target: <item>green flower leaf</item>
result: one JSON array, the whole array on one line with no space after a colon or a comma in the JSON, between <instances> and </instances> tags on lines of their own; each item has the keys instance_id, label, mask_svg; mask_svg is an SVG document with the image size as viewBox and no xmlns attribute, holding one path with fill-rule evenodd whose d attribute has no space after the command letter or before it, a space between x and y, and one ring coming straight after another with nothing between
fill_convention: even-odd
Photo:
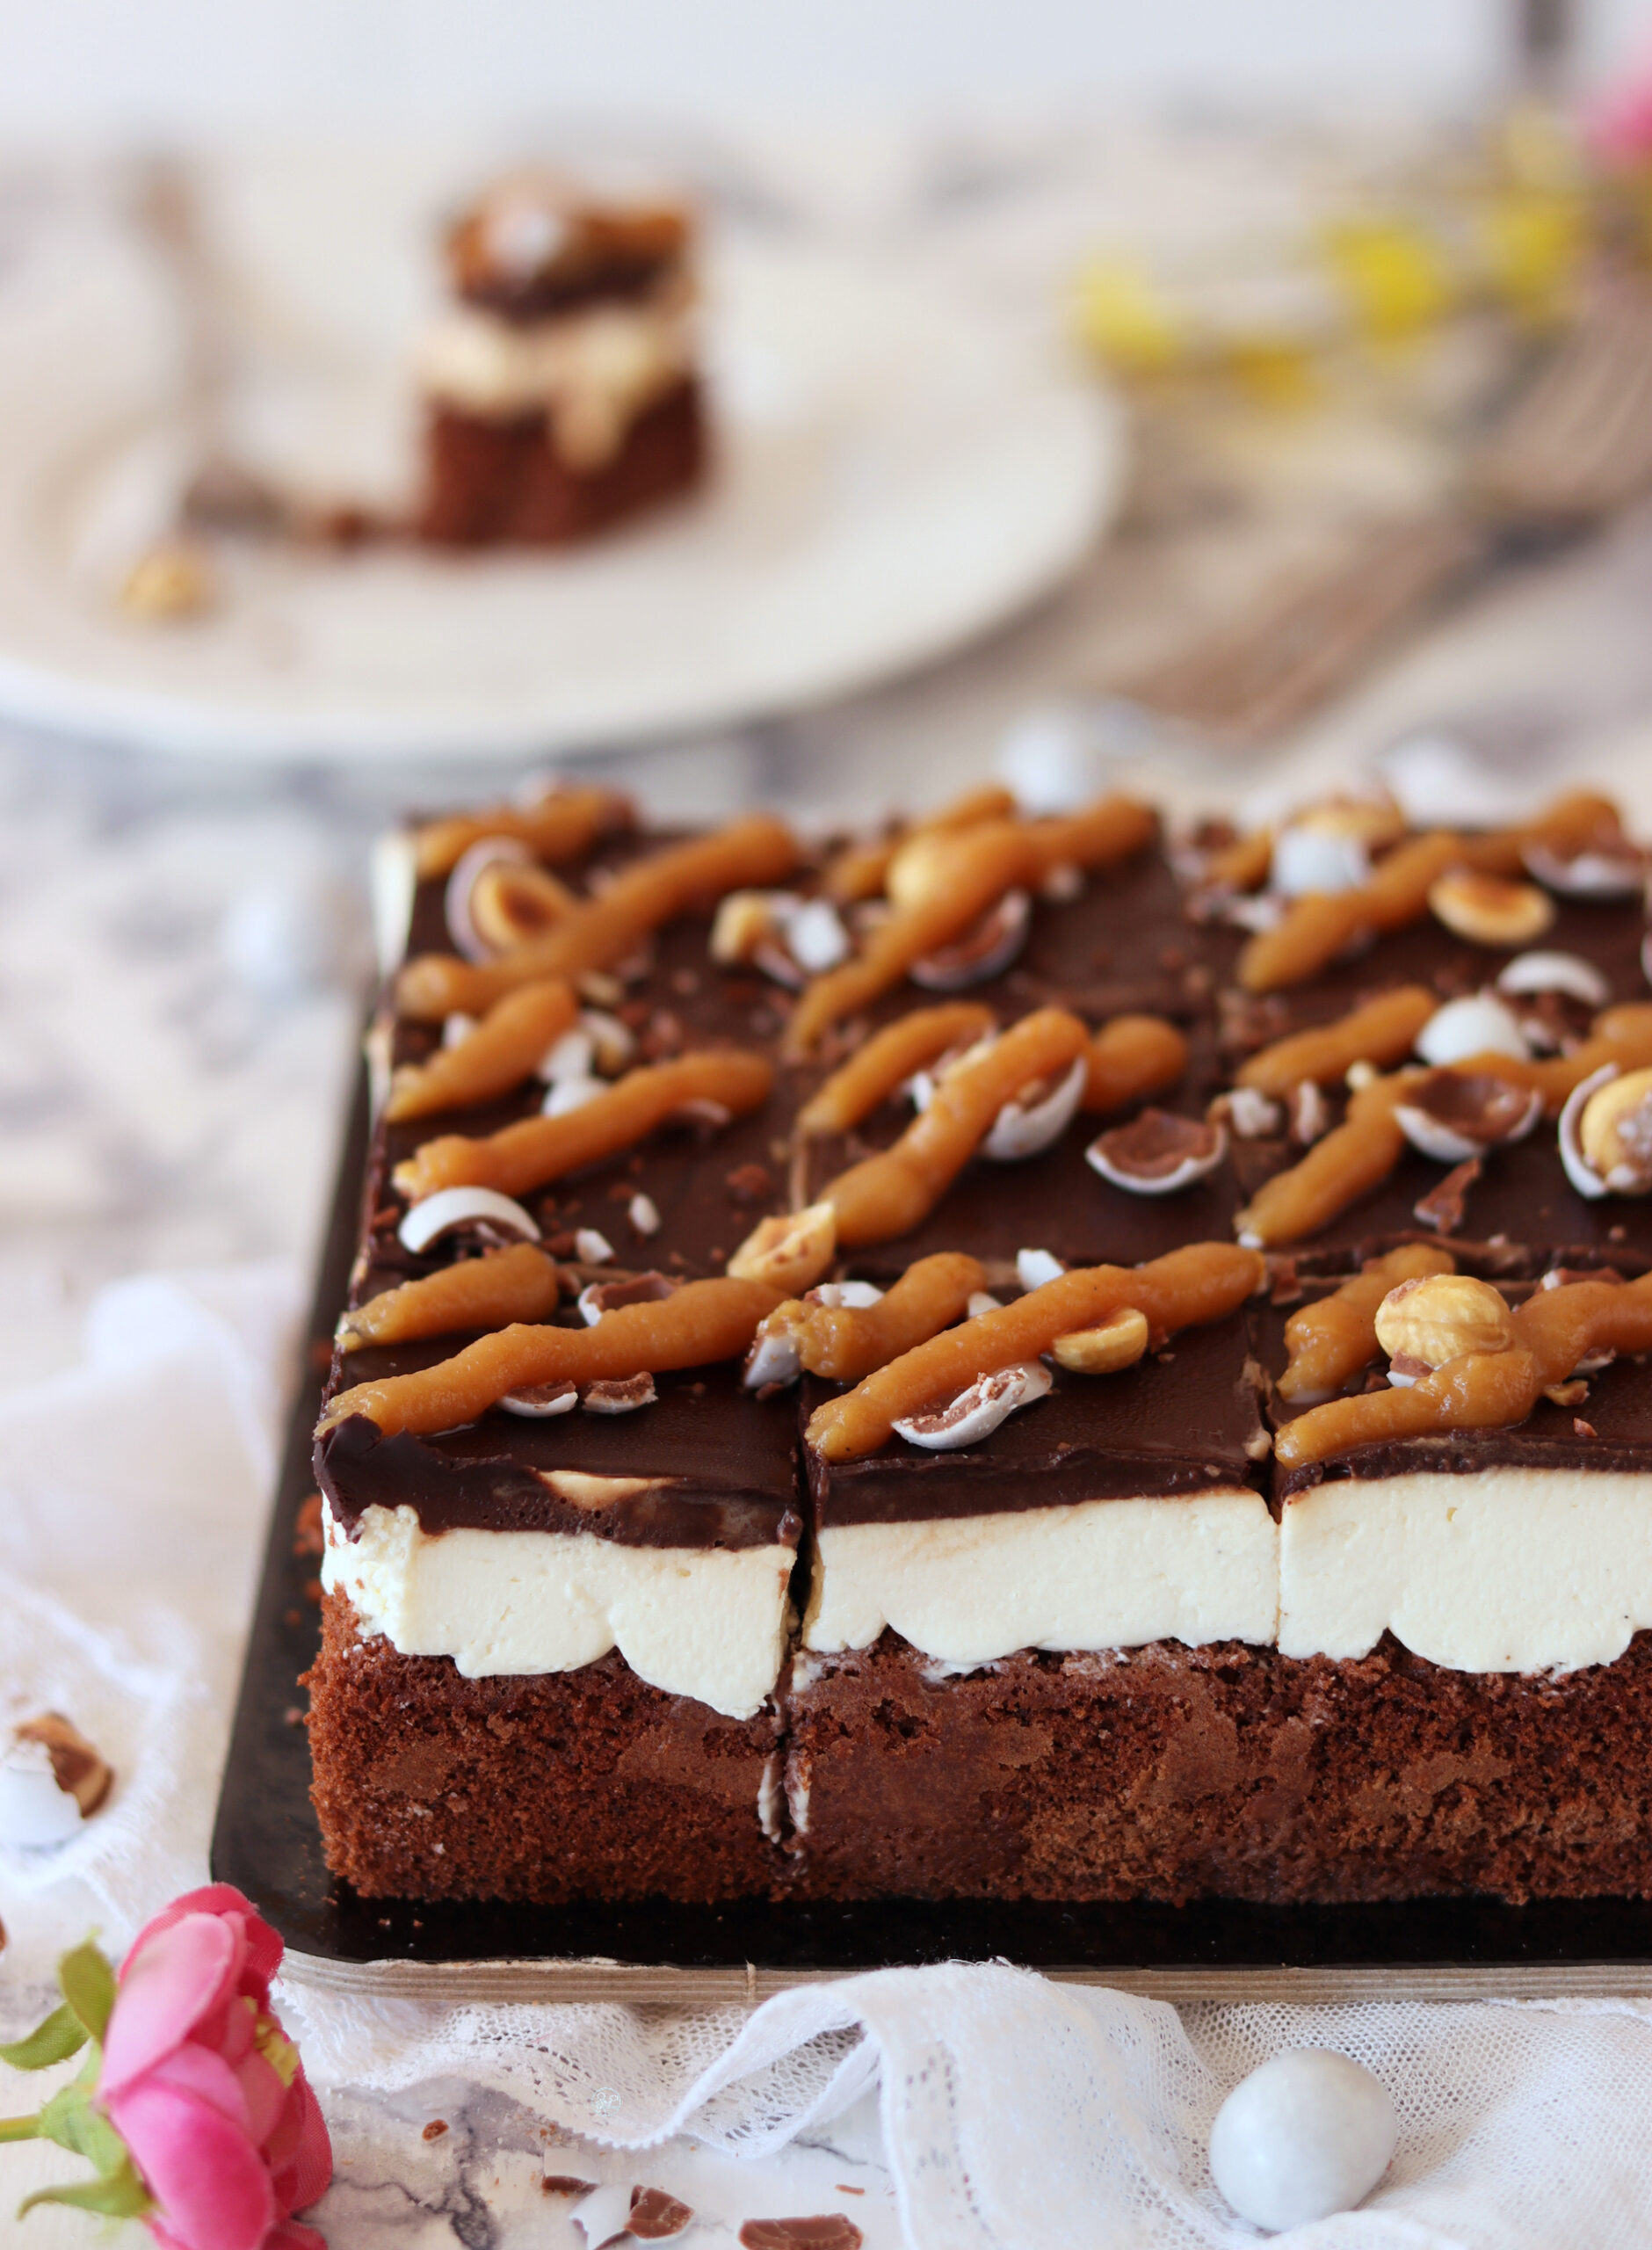
<instances>
[{"instance_id":1,"label":"green flower leaf","mask_svg":"<svg viewBox=\"0 0 1652 2250\"><path fill-rule=\"evenodd\" d=\"M135 2218L143 2217L155 2207L152 2200L128 2159L119 2173L88 2182L37 2191L18 2206L19 2219L38 2204L58 2204L114 2218Z\"/></svg>"},{"instance_id":2,"label":"green flower leaf","mask_svg":"<svg viewBox=\"0 0 1652 2250\"><path fill-rule=\"evenodd\" d=\"M0 2044L0 2060L16 2070L31 2071L47 2068L71 2058L86 2042L89 2031L74 2009L66 2001L24 2039L10 2044Z\"/></svg>"},{"instance_id":3,"label":"green flower leaf","mask_svg":"<svg viewBox=\"0 0 1652 2250\"><path fill-rule=\"evenodd\" d=\"M94 2106L90 2087L79 2081L61 2090L43 2107L40 2118L40 2135L87 2159L102 2176L113 2177L130 2161L124 2144L105 2116Z\"/></svg>"},{"instance_id":4,"label":"green flower leaf","mask_svg":"<svg viewBox=\"0 0 1652 2250\"><path fill-rule=\"evenodd\" d=\"M62 1956L58 1965L59 1982L68 2005L91 2037L102 2042L114 2002L116 1989L114 1973L105 1956L92 1941L88 1940Z\"/></svg>"}]
</instances>

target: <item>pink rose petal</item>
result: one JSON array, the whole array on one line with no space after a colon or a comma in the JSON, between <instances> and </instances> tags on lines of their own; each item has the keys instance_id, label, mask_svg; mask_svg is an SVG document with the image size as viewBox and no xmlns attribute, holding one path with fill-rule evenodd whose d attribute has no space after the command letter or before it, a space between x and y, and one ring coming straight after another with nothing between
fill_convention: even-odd
<instances>
[{"instance_id":1,"label":"pink rose petal","mask_svg":"<svg viewBox=\"0 0 1652 2250\"><path fill-rule=\"evenodd\" d=\"M146 2073L140 2085L164 2084L195 2097L216 2110L257 2146L259 2137L253 2130L249 2103L237 2075L219 2056L193 2043L186 2043ZM136 2087L127 2087L104 2102L119 2130L119 2113Z\"/></svg>"},{"instance_id":2,"label":"pink rose petal","mask_svg":"<svg viewBox=\"0 0 1652 2250\"><path fill-rule=\"evenodd\" d=\"M222 2029L215 2038L206 2040L231 2067L235 2067L254 2047L258 2011L256 2003L239 1994L224 2008ZM204 2039L205 2025L198 2027L195 2037Z\"/></svg>"},{"instance_id":3,"label":"pink rose petal","mask_svg":"<svg viewBox=\"0 0 1652 2250\"><path fill-rule=\"evenodd\" d=\"M333 2165L330 2138L317 2101L301 2068L288 2094L286 2106L278 2129L264 2149L279 2205L286 2210L302 2210L319 2199L331 2181Z\"/></svg>"},{"instance_id":4,"label":"pink rose petal","mask_svg":"<svg viewBox=\"0 0 1652 2250\"><path fill-rule=\"evenodd\" d=\"M250 2052L236 2065L233 2072L246 2108L249 2136L254 2145L263 2151L276 2130L286 2108L290 2091L271 2064L260 2053Z\"/></svg>"},{"instance_id":5,"label":"pink rose petal","mask_svg":"<svg viewBox=\"0 0 1652 2250\"><path fill-rule=\"evenodd\" d=\"M325 2239L316 2230L289 2219L279 2225L264 2246L264 2250L329 2250Z\"/></svg>"},{"instance_id":6,"label":"pink rose petal","mask_svg":"<svg viewBox=\"0 0 1652 2250\"><path fill-rule=\"evenodd\" d=\"M269 1924L258 1916L245 1896L230 1884L210 1884L182 1896L164 1908L141 1930L127 1956L127 1963L154 1938L189 1914L199 1913L235 1920L247 1947L246 1970L262 2005L267 1997L267 1985L279 1967L285 1943Z\"/></svg>"},{"instance_id":7,"label":"pink rose petal","mask_svg":"<svg viewBox=\"0 0 1652 2250\"><path fill-rule=\"evenodd\" d=\"M106 2034L99 2093L106 2101L184 2043L201 2018L218 2004L238 1969L241 1949L238 1936L223 1920L196 1913L178 1920L128 1956Z\"/></svg>"},{"instance_id":8,"label":"pink rose petal","mask_svg":"<svg viewBox=\"0 0 1652 2250\"><path fill-rule=\"evenodd\" d=\"M161 2207L165 2227L183 2250L259 2250L279 2214L270 2175L247 2137L214 2108L172 2086L153 2080L131 2089L121 2104L119 2126L145 2182Z\"/></svg>"},{"instance_id":9,"label":"pink rose petal","mask_svg":"<svg viewBox=\"0 0 1652 2250\"><path fill-rule=\"evenodd\" d=\"M179 1896L164 1907L141 1929L128 1953L128 1960L155 1937L188 1915L199 1912L219 1918L231 1912L245 1916L253 1912L250 1903L235 1887L225 1884L209 1884Z\"/></svg>"}]
</instances>

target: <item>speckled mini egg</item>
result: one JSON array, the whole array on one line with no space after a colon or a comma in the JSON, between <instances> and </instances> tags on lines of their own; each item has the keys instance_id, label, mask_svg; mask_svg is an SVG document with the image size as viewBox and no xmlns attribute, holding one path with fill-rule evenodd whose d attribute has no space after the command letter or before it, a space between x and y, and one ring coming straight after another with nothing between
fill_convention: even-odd
<instances>
[{"instance_id":1,"label":"speckled mini egg","mask_svg":"<svg viewBox=\"0 0 1652 2250\"><path fill-rule=\"evenodd\" d=\"M1246 2077L1225 2100L1213 2124L1210 2144L1211 2169L1218 2189L1241 2217L1271 2232L1306 2225L1356 2205L1378 2184L1391 2160L1398 2133L1392 2100L1380 2079L1350 2058L1329 2050L1295 2049L1281 2052Z\"/></svg>"}]
</instances>

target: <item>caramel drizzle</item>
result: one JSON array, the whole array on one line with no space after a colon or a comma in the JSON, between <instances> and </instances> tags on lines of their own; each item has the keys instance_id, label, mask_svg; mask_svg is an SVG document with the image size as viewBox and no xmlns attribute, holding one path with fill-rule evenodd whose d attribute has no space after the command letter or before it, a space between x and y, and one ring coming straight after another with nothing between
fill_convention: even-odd
<instances>
[{"instance_id":1,"label":"caramel drizzle","mask_svg":"<svg viewBox=\"0 0 1652 2250\"><path fill-rule=\"evenodd\" d=\"M1061 866L1090 867L1112 863L1150 841L1156 824L1150 809L1125 797L1111 797L1069 818L1036 821L988 821L953 834L934 832L910 838L890 864L888 878L895 911L873 931L859 955L810 982L792 1014L786 1036L790 1055L805 1056L829 1027L877 999L919 962L961 936L1007 891L1018 886L1035 889Z\"/></svg>"},{"instance_id":2,"label":"caramel drizzle","mask_svg":"<svg viewBox=\"0 0 1652 2250\"><path fill-rule=\"evenodd\" d=\"M773 1067L764 1057L750 1052L730 1050L693 1053L632 1071L576 1108L554 1117L537 1116L519 1121L484 1137L444 1135L425 1143L394 1172L395 1188L411 1203L452 1186L484 1186L517 1197L573 1171L627 1150L681 1111L693 1114L692 1105L707 1105L707 1114L744 1114L760 1107L772 1088Z\"/></svg>"},{"instance_id":3,"label":"caramel drizzle","mask_svg":"<svg viewBox=\"0 0 1652 2250\"><path fill-rule=\"evenodd\" d=\"M1326 1297L1297 1309L1285 1325L1287 1364L1275 1387L1279 1396L1291 1404L1314 1402L1334 1395L1368 1363L1378 1349L1375 1317L1386 1296L1403 1281L1456 1271L1454 1259L1438 1246L1417 1244L1402 1245L1382 1257L1364 1262L1360 1273Z\"/></svg>"},{"instance_id":4,"label":"caramel drizzle","mask_svg":"<svg viewBox=\"0 0 1652 2250\"><path fill-rule=\"evenodd\" d=\"M1045 1009L1022 1019L990 1047L940 1078L928 1107L911 1122L892 1147L846 1170L822 1189L817 1200L833 1206L837 1244L848 1247L879 1242L906 1233L923 1223L992 1128L1000 1110L1025 1087L1064 1071L1089 1049L1089 1034L1080 1020L1061 1009Z\"/></svg>"},{"instance_id":5,"label":"caramel drizzle","mask_svg":"<svg viewBox=\"0 0 1652 2250\"><path fill-rule=\"evenodd\" d=\"M1014 817L1017 809L1013 793L1001 787L986 786L968 793L939 811L876 841L851 844L827 865L822 880L824 894L841 904L853 904L880 895L884 889L890 866L900 851L914 836L953 832L974 827L986 821Z\"/></svg>"},{"instance_id":6,"label":"caramel drizzle","mask_svg":"<svg viewBox=\"0 0 1652 2250\"><path fill-rule=\"evenodd\" d=\"M1374 1079L1352 1093L1344 1121L1310 1149L1300 1163L1268 1180L1234 1222L1242 1241L1273 1248L1301 1238L1327 1224L1389 1175L1403 1152L1407 1141L1394 1113L1409 1090L1431 1073L1419 1067ZM1634 1003L1609 1008L1596 1019L1593 1034L1570 1055L1531 1061L1495 1053L1482 1054L1446 1067L1457 1076L1488 1075L1541 1094L1547 1114L1557 1116L1575 1087L1609 1062L1625 1071L1652 1065L1652 1004Z\"/></svg>"},{"instance_id":7,"label":"caramel drizzle","mask_svg":"<svg viewBox=\"0 0 1652 2250\"><path fill-rule=\"evenodd\" d=\"M390 1288L343 1315L337 1337L340 1349L347 1354L367 1346L388 1346L467 1329L496 1329L511 1323L544 1320L555 1309L560 1294L556 1262L541 1249L525 1244L458 1261L434 1273Z\"/></svg>"},{"instance_id":8,"label":"caramel drizzle","mask_svg":"<svg viewBox=\"0 0 1652 2250\"><path fill-rule=\"evenodd\" d=\"M817 1407L808 1424L808 1441L823 1460L837 1462L864 1457L886 1443L897 1422L955 1397L978 1378L1042 1354L1061 1337L1098 1327L1126 1309L1143 1314L1156 1340L1229 1315L1262 1284L1265 1270L1260 1256L1231 1245L1211 1242L1189 1245L1136 1268L1102 1266L1069 1272L1011 1303L945 1331L870 1374L850 1391Z\"/></svg>"},{"instance_id":9,"label":"caramel drizzle","mask_svg":"<svg viewBox=\"0 0 1652 2250\"><path fill-rule=\"evenodd\" d=\"M966 1047L995 1028L994 1012L980 1003L959 1002L914 1010L880 1030L821 1085L798 1114L795 1129L805 1138L850 1131L895 1092L916 1072L953 1049Z\"/></svg>"},{"instance_id":10,"label":"caramel drizzle","mask_svg":"<svg viewBox=\"0 0 1652 2250\"><path fill-rule=\"evenodd\" d=\"M439 1019L457 1010L482 1014L506 993L530 981L606 968L634 952L661 924L736 889L773 885L794 870L802 854L786 825L769 815L752 815L708 836L665 848L622 868L598 896L583 901L554 928L489 963L475 965L445 954L422 955L405 965L396 983L397 1006L402 1014L417 1019Z\"/></svg>"},{"instance_id":11,"label":"caramel drizzle","mask_svg":"<svg viewBox=\"0 0 1652 2250\"><path fill-rule=\"evenodd\" d=\"M851 1130L920 1070L949 1051L970 1045L994 1028L995 1014L982 1004L960 1002L911 1011L878 1032L824 1083L798 1115L797 1130L805 1138ZM1098 1111L1116 1108L1172 1085L1185 1071L1189 1049L1185 1035L1165 1018L1147 1014L1120 1014L1106 1023L1090 1038L1090 1065L1081 1107Z\"/></svg>"},{"instance_id":12,"label":"caramel drizzle","mask_svg":"<svg viewBox=\"0 0 1652 2250\"><path fill-rule=\"evenodd\" d=\"M580 857L600 836L634 824L634 810L628 799L605 788L590 788L553 790L531 807L505 803L469 814L445 817L421 826L413 838L417 875L424 880L446 875L474 844L495 837L508 837L525 842L539 859L554 863Z\"/></svg>"},{"instance_id":13,"label":"caramel drizzle","mask_svg":"<svg viewBox=\"0 0 1652 2250\"><path fill-rule=\"evenodd\" d=\"M474 1106L504 1094L530 1077L558 1037L575 1023L578 1006L572 988L561 979L547 979L523 985L497 1002L484 1019L465 1039L450 1048L438 1049L423 1063L401 1065L394 1073L385 1114L388 1122L397 1122L442 1110Z\"/></svg>"},{"instance_id":14,"label":"caramel drizzle","mask_svg":"<svg viewBox=\"0 0 1652 2250\"><path fill-rule=\"evenodd\" d=\"M1437 995L1424 986L1403 985L1369 999L1332 1022L1284 1037L1251 1056L1236 1073L1235 1084L1276 1097L1285 1096L1303 1081L1326 1085L1339 1081L1354 1063L1364 1061L1385 1067L1402 1061L1411 1051L1417 1036L1441 1004Z\"/></svg>"},{"instance_id":15,"label":"caramel drizzle","mask_svg":"<svg viewBox=\"0 0 1652 2250\"><path fill-rule=\"evenodd\" d=\"M1092 1037L1090 1047L1089 1072L1080 1107L1088 1111L1105 1112L1118 1108L1174 1085L1187 1069L1189 1043L1180 1029L1163 1017L1129 1012L1110 1019Z\"/></svg>"},{"instance_id":16,"label":"caramel drizzle","mask_svg":"<svg viewBox=\"0 0 1652 2250\"><path fill-rule=\"evenodd\" d=\"M1275 1437L1275 1457L1288 1470L1360 1446L1455 1429L1507 1428L1524 1421L1547 1390L1569 1379L1580 1363L1598 1353L1640 1354L1652 1348L1652 1274L1629 1284L1585 1280L1536 1291L1511 1314L1515 1341L1507 1351L1461 1354L1409 1386L1329 1400L1283 1426Z\"/></svg>"},{"instance_id":17,"label":"caramel drizzle","mask_svg":"<svg viewBox=\"0 0 1652 2250\"><path fill-rule=\"evenodd\" d=\"M854 1383L956 1323L965 1314L970 1296L985 1286L984 1270L977 1259L961 1252L940 1252L914 1262L874 1305L865 1307L833 1307L797 1298L783 1303L762 1324L757 1335L786 1336L793 1341L801 1366L808 1372L839 1382Z\"/></svg>"},{"instance_id":18,"label":"caramel drizzle","mask_svg":"<svg viewBox=\"0 0 1652 2250\"><path fill-rule=\"evenodd\" d=\"M1236 974L1242 988L1258 994L1301 983L1327 966L1354 940L1368 933L1387 934L1422 918L1428 909L1428 893L1435 880L1456 865L1504 876L1521 873L1523 846L1540 842L1568 856L1598 835L1606 824L1617 830L1619 817L1610 799L1578 791L1561 797L1534 822L1521 828L1486 836L1465 836L1444 830L1430 831L1395 846L1379 864L1366 884L1342 892L1309 894L1294 901L1278 926L1253 936L1241 954Z\"/></svg>"},{"instance_id":19,"label":"caramel drizzle","mask_svg":"<svg viewBox=\"0 0 1652 2250\"><path fill-rule=\"evenodd\" d=\"M417 1372L357 1385L333 1397L316 1426L318 1438L352 1416L364 1416L387 1437L402 1433L427 1434L469 1424L510 1392L534 1386L609 1381L710 1364L743 1355L758 1322L774 1309L779 1293L758 1281L721 1278L684 1283L665 1299L616 1308L591 1327L513 1325L478 1339L453 1358Z\"/></svg>"}]
</instances>

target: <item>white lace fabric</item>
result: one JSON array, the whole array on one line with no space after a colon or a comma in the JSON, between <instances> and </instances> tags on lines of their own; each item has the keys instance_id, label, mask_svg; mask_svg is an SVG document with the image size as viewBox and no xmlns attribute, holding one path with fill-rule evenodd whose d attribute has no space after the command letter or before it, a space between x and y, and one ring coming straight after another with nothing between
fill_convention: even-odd
<instances>
[{"instance_id":1,"label":"white lace fabric","mask_svg":"<svg viewBox=\"0 0 1652 2250\"><path fill-rule=\"evenodd\" d=\"M427 2005L344 1999L288 1977L282 2002L318 2087L389 2092L455 2077L511 2097L547 2122L614 2148L644 2148L685 2133L728 2155L760 2159L841 2117L875 2081L902 2226L913 2250L1175 2250L1256 2241L1216 2196L1204 2155L1212 2116L1230 2086L1283 2046L1329 2044L1368 2064L1391 2089L1402 2125L1392 2173L1365 2208L1279 2239L1309 2250L1606 2250L1652 2241L1652 2021L1637 2001L1171 2007L992 1965L880 1971L785 1992L754 2011L582 2004ZM264 1527L295 1283L285 1271L264 1267L118 1283L94 1308L84 1366L0 1401L0 1711L63 1708L109 1756L120 1777L112 1802L59 1854L0 1851L0 2037L38 2014L54 1955L96 1923L116 1952L168 1897L202 1881L242 1629Z\"/></svg>"},{"instance_id":2,"label":"white lace fabric","mask_svg":"<svg viewBox=\"0 0 1652 2250\"><path fill-rule=\"evenodd\" d=\"M1623 2250L1652 2240L1652 2024L1641 2002L1426 2002L1174 2007L1102 1989L1060 1984L1000 1964L879 1971L781 1992L751 2014L589 2005L486 2005L447 2009L323 1999L290 1980L286 1994L311 2066L330 2081L389 2091L453 2074L513 2096L562 2127L612 2146L645 2148L684 2132L728 2155L762 2158L830 2123L877 2082L885 2147L906 2241L918 2250L1224 2250L1260 2238L1227 2209L1211 2181L1206 2155L1210 2124L1225 2094L1254 2066L1287 2046L1328 2045L1366 2063L1392 2091L1400 2119L1400 2145L1387 2179L1362 2208L1275 2239L1300 2250Z\"/></svg>"}]
</instances>

